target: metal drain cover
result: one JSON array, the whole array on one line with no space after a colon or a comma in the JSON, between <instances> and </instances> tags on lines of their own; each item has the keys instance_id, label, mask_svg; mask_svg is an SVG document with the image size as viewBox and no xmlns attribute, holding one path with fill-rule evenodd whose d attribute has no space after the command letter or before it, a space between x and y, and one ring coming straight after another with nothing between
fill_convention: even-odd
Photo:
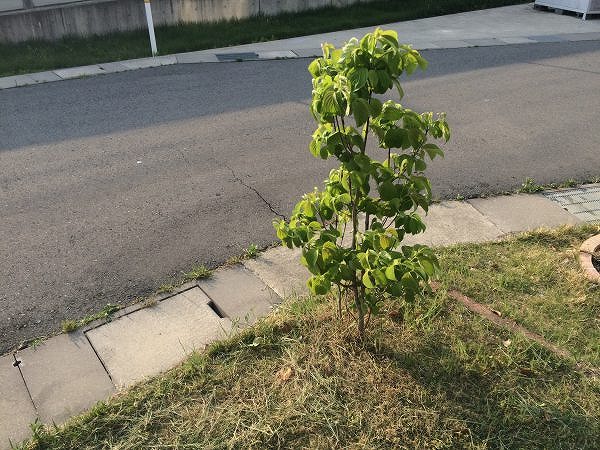
<instances>
[{"instance_id":1,"label":"metal drain cover","mask_svg":"<svg viewBox=\"0 0 600 450\"><path fill-rule=\"evenodd\" d=\"M548 192L543 194L547 198L558 203L561 207L585 222L600 222L600 184L591 184L582 187Z\"/></svg>"}]
</instances>

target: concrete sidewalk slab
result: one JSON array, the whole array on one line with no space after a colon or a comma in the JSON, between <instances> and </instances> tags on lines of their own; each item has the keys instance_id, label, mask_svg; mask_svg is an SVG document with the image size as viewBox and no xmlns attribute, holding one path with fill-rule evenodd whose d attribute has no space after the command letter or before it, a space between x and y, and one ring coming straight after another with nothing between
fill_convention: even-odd
<instances>
[{"instance_id":1,"label":"concrete sidewalk slab","mask_svg":"<svg viewBox=\"0 0 600 450\"><path fill-rule=\"evenodd\" d=\"M119 62L128 69L131 70L147 68L158 67L162 65L160 61L156 58L143 58L123 61Z\"/></svg>"},{"instance_id":2,"label":"concrete sidewalk slab","mask_svg":"<svg viewBox=\"0 0 600 450\"><path fill-rule=\"evenodd\" d=\"M305 281L310 277L310 272L300 263L301 253L301 249L295 249L291 250L286 247L277 247L268 250L260 254L257 258L244 261L243 265L257 276L278 295L282 298L297 295L304 295L310 293Z\"/></svg>"},{"instance_id":3,"label":"concrete sidewalk slab","mask_svg":"<svg viewBox=\"0 0 600 450\"><path fill-rule=\"evenodd\" d=\"M9 77L4 77L0 78L0 89L7 89L17 87L16 78L16 76L7 76Z\"/></svg>"},{"instance_id":4,"label":"concrete sidewalk slab","mask_svg":"<svg viewBox=\"0 0 600 450\"><path fill-rule=\"evenodd\" d=\"M572 33L560 34L562 35L560 36L569 41L575 42L580 41L596 40L600 40L600 32L592 32L590 33Z\"/></svg>"},{"instance_id":5,"label":"concrete sidewalk slab","mask_svg":"<svg viewBox=\"0 0 600 450\"><path fill-rule=\"evenodd\" d=\"M87 66L76 67L54 70L53 72L62 79L68 79L105 74L104 70L97 65L89 65Z\"/></svg>"},{"instance_id":6,"label":"concrete sidewalk slab","mask_svg":"<svg viewBox=\"0 0 600 450\"><path fill-rule=\"evenodd\" d=\"M508 44L532 44L537 42L533 40L523 37L504 37L499 39L500 40Z\"/></svg>"},{"instance_id":7,"label":"concrete sidewalk slab","mask_svg":"<svg viewBox=\"0 0 600 450\"><path fill-rule=\"evenodd\" d=\"M493 241L501 237L504 233L472 206L465 202L452 201L431 205L428 215L421 215L428 229L422 234L406 236L404 242L409 245L422 244L433 246L440 246L458 243Z\"/></svg>"},{"instance_id":8,"label":"concrete sidewalk slab","mask_svg":"<svg viewBox=\"0 0 600 450\"><path fill-rule=\"evenodd\" d=\"M306 49L294 49L293 52L300 57L321 57L322 55L322 49L320 48L310 48Z\"/></svg>"},{"instance_id":9,"label":"concrete sidewalk slab","mask_svg":"<svg viewBox=\"0 0 600 450\"><path fill-rule=\"evenodd\" d=\"M293 51L289 50L281 50L279 51L271 51L257 52L259 59L283 59L296 58L297 56Z\"/></svg>"},{"instance_id":10,"label":"concrete sidewalk slab","mask_svg":"<svg viewBox=\"0 0 600 450\"><path fill-rule=\"evenodd\" d=\"M28 75L38 83L50 82L55 81L59 81L62 79L52 71L45 71L43 72L32 73Z\"/></svg>"},{"instance_id":11,"label":"concrete sidewalk slab","mask_svg":"<svg viewBox=\"0 0 600 450\"><path fill-rule=\"evenodd\" d=\"M212 277L198 281L200 288L206 293L222 313L242 326L254 323L260 318L270 313L275 305L282 301L277 294L255 275L243 266L239 265L231 268L215 272Z\"/></svg>"},{"instance_id":12,"label":"concrete sidewalk slab","mask_svg":"<svg viewBox=\"0 0 600 450\"><path fill-rule=\"evenodd\" d=\"M198 51L196 52L183 53L174 55L178 63L182 64L197 63L213 63L218 62L218 59L214 53L206 51Z\"/></svg>"},{"instance_id":13,"label":"concrete sidewalk slab","mask_svg":"<svg viewBox=\"0 0 600 450\"><path fill-rule=\"evenodd\" d=\"M483 38L479 39L466 39L465 42L466 42L471 46L489 46L506 45L506 43L499 39L493 38Z\"/></svg>"},{"instance_id":14,"label":"concrete sidewalk slab","mask_svg":"<svg viewBox=\"0 0 600 450\"><path fill-rule=\"evenodd\" d=\"M464 48L473 46L473 45L465 41L461 40L453 40L435 41L435 40L431 42L436 46L440 48L445 48L449 49L456 48Z\"/></svg>"},{"instance_id":15,"label":"concrete sidewalk slab","mask_svg":"<svg viewBox=\"0 0 600 450\"><path fill-rule=\"evenodd\" d=\"M566 41L566 39L560 35L535 35L533 36L525 36L529 39L533 40L537 42L549 43L556 42L562 42Z\"/></svg>"},{"instance_id":16,"label":"concrete sidewalk slab","mask_svg":"<svg viewBox=\"0 0 600 450\"><path fill-rule=\"evenodd\" d=\"M165 56L142 58L122 61L118 62L125 67L130 70L164 66L176 64L178 63L176 55L165 55Z\"/></svg>"},{"instance_id":17,"label":"concrete sidewalk slab","mask_svg":"<svg viewBox=\"0 0 600 450\"><path fill-rule=\"evenodd\" d=\"M35 347L30 347L16 354L24 379L40 418L42 422L60 424L72 416L88 409L98 401L106 398L114 391L114 387L108 375L85 336L81 333L76 332L69 334L63 334L52 338Z\"/></svg>"},{"instance_id":18,"label":"concrete sidewalk slab","mask_svg":"<svg viewBox=\"0 0 600 450\"><path fill-rule=\"evenodd\" d=\"M106 73L116 73L131 70L119 62L110 62L108 63L103 63L99 64L99 67Z\"/></svg>"},{"instance_id":19,"label":"concrete sidewalk slab","mask_svg":"<svg viewBox=\"0 0 600 450\"><path fill-rule=\"evenodd\" d=\"M36 412L18 367L14 366L15 359L12 354L0 357L0 387L1 391L0 400L0 448L9 448L10 444L15 444L29 437L30 433L29 425L34 422L37 416Z\"/></svg>"},{"instance_id":20,"label":"concrete sidewalk slab","mask_svg":"<svg viewBox=\"0 0 600 450\"><path fill-rule=\"evenodd\" d=\"M481 199L472 199L467 201L505 233L517 232L536 229L543 227L557 227L564 224L575 225L582 222L550 200L540 195L521 195L503 196Z\"/></svg>"},{"instance_id":21,"label":"concrete sidewalk slab","mask_svg":"<svg viewBox=\"0 0 600 450\"><path fill-rule=\"evenodd\" d=\"M224 337L231 325L230 320L221 318L209 307L210 299L197 287L163 300L152 306L139 310L96 328L86 332L88 338L117 386L122 387L129 386L147 377L156 375L169 369L182 361L195 350L201 350L212 341Z\"/></svg>"}]
</instances>

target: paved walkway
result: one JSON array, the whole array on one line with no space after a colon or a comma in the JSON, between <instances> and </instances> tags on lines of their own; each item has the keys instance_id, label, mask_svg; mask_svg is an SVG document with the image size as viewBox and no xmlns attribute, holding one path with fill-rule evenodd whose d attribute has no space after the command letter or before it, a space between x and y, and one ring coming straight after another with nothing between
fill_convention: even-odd
<instances>
[{"instance_id":1,"label":"paved walkway","mask_svg":"<svg viewBox=\"0 0 600 450\"><path fill-rule=\"evenodd\" d=\"M144 303L122 310L109 321L99 321L73 333L59 335L25 349L0 357L0 448L29 437L29 424L38 419L42 422L59 424L124 388L175 366L194 350L201 350L209 343L253 322L271 312L284 297L306 293L305 282L309 273L299 263L299 252L277 247L262 253L258 258L218 270L208 279L182 286L177 292L156 297ZM426 219L428 227L424 234L411 237L407 242L441 246L455 243L492 241L520 231L600 220L600 185L589 185L583 188L550 192L543 195L518 195L445 202L433 205Z\"/></svg>"},{"instance_id":2,"label":"paved walkway","mask_svg":"<svg viewBox=\"0 0 600 450\"><path fill-rule=\"evenodd\" d=\"M600 40L600 19L591 19L584 21L574 16L559 15L552 12L535 10L533 3L490 9L382 25L382 27L396 30L402 42L410 43L418 50L518 44L530 44L542 42L557 42L591 40ZM185 53L60 69L36 73L0 78L0 89L4 89L41 83L154 67L177 64L312 57L321 55L320 45L324 41L339 46L352 37L361 36L373 30L373 26L357 29L244 45Z\"/></svg>"}]
</instances>

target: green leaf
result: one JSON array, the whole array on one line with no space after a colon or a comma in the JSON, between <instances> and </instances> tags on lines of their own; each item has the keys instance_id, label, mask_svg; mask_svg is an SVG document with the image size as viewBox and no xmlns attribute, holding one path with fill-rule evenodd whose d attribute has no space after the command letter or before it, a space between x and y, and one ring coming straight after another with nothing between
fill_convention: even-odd
<instances>
[{"instance_id":1,"label":"green leaf","mask_svg":"<svg viewBox=\"0 0 600 450\"><path fill-rule=\"evenodd\" d=\"M420 263L423 268L428 275L432 275L435 273L435 269L433 264L427 259L423 258L424 259L420 259Z\"/></svg>"},{"instance_id":2,"label":"green leaf","mask_svg":"<svg viewBox=\"0 0 600 450\"><path fill-rule=\"evenodd\" d=\"M396 265L391 265L386 268L385 273L386 277L390 280L395 281L397 280L395 272Z\"/></svg>"},{"instance_id":3,"label":"green leaf","mask_svg":"<svg viewBox=\"0 0 600 450\"><path fill-rule=\"evenodd\" d=\"M379 81L377 71L373 70L369 70L368 73L368 77L369 83L373 89L378 85Z\"/></svg>"},{"instance_id":4,"label":"green leaf","mask_svg":"<svg viewBox=\"0 0 600 450\"><path fill-rule=\"evenodd\" d=\"M314 294L319 295L325 295L330 291L331 287L331 282L323 276L319 275L315 275L309 279L307 283L309 288Z\"/></svg>"},{"instance_id":5,"label":"green leaf","mask_svg":"<svg viewBox=\"0 0 600 450\"><path fill-rule=\"evenodd\" d=\"M314 273L318 273L317 266L318 256L318 252L315 248L311 248L309 249L305 249L303 252L303 256L306 262L306 265L309 270Z\"/></svg>"},{"instance_id":6,"label":"green leaf","mask_svg":"<svg viewBox=\"0 0 600 450\"><path fill-rule=\"evenodd\" d=\"M379 192L382 200L388 201L393 199L396 197L397 193L396 186L390 181L386 181L379 185Z\"/></svg>"},{"instance_id":7,"label":"green leaf","mask_svg":"<svg viewBox=\"0 0 600 450\"><path fill-rule=\"evenodd\" d=\"M399 97L401 100L404 96L404 91L400 83L397 79L393 79L394 85L396 86L399 96Z\"/></svg>"},{"instance_id":8,"label":"green leaf","mask_svg":"<svg viewBox=\"0 0 600 450\"><path fill-rule=\"evenodd\" d=\"M377 285L380 286L384 286L387 284L388 280L385 274L382 270L378 269L376 269L371 272Z\"/></svg>"},{"instance_id":9,"label":"green leaf","mask_svg":"<svg viewBox=\"0 0 600 450\"><path fill-rule=\"evenodd\" d=\"M371 98L369 105L371 118L372 117L376 117L380 115L383 107L383 105L381 101L375 98Z\"/></svg>"},{"instance_id":10,"label":"green leaf","mask_svg":"<svg viewBox=\"0 0 600 450\"><path fill-rule=\"evenodd\" d=\"M385 134L384 138L384 142L387 148L405 148L408 141L408 131L402 128L398 128L394 127L389 129Z\"/></svg>"},{"instance_id":11,"label":"green leaf","mask_svg":"<svg viewBox=\"0 0 600 450\"><path fill-rule=\"evenodd\" d=\"M321 73L321 59L319 58L314 60L309 64L308 70L314 78L317 78Z\"/></svg>"},{"instance_id":12,"label":"green leaf","mask_svg":"<svg viewBox=\"0 0 600 450\"><path fill-rule=\"evenodd\" d=\"M375 288L375 285L373 281L370 277L370 271L365 271L364 276L363 274L362 281L363 285L369 289L371 289Z\"/></svg>"},{"instance_id":13,"label":"green leaf","mask_svg":"<svg viewBox=\"0 0 600 450\"><path fill-rule=\"evenodd\" d=\"M368 78L368 69L364 67L360 67L356 68L349 69L347 77L352 86L352 90L355 92L361 89L366 85Z\"/></svg>"},{"instance_id":14,"label":"green leaf","mask_svg":"<svg viewBox=\"0 0 600 450\"><path fill-rule=\"evenodd\" d=\"M393 242L392 238L385 234L383 233L379 235L379 241L381 248L386 249L390 248Z\"/></svg>"},{"instance_id":15,"label":"green leaf","mask_svg":"<svg viewBox=\"0 0 600 450\"><path fill-rule=\"evenodd\" d=\"M338 114L342 112L335 94L335 92L332 88L325 91L322 96L321 101L321 113Z\"/></svg>"},{"instance_id":16,"label":"green leaf","mask_svg":"<svg viewBox=\"0 0 600 450\"><path fill-rule=\"evenodd\" d=\"M397 48L399 44L398 43L398 37L397 33L393 30L386 30L381 32L381 39L385 41L390 44L393 48Z\"/></svg>"},{"instance_id":17,"label":"green leaf","mask_svg":"<svg viewBox=\"0 0 600 450\"><path fill-rule=\"evenodd\" d=\"M369 106L365 99L360 98L353 101L352 106L352 110L356 123L357 127L361 127L366 123L369 118Z\"/></svg>"},{"instance_id":18,"label":"green leaf","mask_svg":"<svg viewBox=\"0 0 600 450\"><path fill-rule=\"evenodd\" d=\"M431 160L432 160L437 156L444 157L444 153L443 152L438 146L434 144L429 143L424 145L422 147L427 153Z\"/></svg>"}]
</instances>

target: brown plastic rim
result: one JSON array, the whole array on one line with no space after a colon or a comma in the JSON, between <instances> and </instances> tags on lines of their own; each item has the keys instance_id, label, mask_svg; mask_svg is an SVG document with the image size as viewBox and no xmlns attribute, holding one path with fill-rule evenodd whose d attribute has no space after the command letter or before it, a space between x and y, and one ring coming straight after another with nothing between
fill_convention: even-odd
<instances>
[{"instance_id":1,"label":"brown plastic rim","mask_svg":"<svg viewBox=\"0 0 600 450\"><path fill-rule=\"evenodd\" d=\"M587 277L591 280L596 282L600 282L600 273L596 269L593 264L592 259L592 254L600 250L600 234L593 236L584 242L581 247L579 257L580 263Z\"/></svg>"}]
</instances>

